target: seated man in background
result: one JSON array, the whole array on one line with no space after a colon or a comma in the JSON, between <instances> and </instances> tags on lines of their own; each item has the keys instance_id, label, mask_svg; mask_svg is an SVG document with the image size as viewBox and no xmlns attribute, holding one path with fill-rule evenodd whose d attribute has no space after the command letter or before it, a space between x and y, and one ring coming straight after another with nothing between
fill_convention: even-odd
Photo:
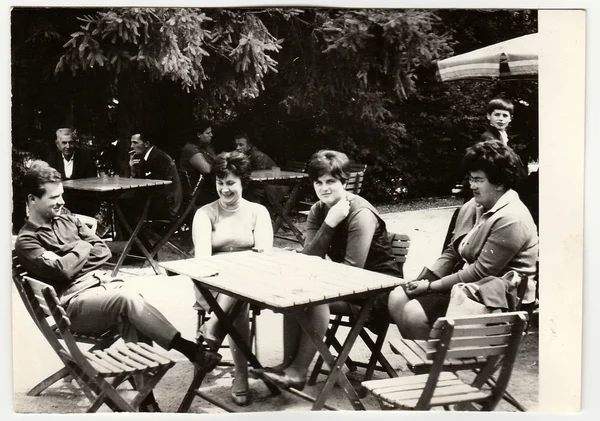
<instances>
[{"instance_id":1,"label":"seated man in background","mask_svg":"<svg viewBox=\"0 0 600 421\"><path fill-rule=\"evenodd\" d=\"M67 128L61 128L56 131L55 147L49 154L47 158L48 164L59 172L65 181L66 180L96 177L97 173L96 163L92 155L87 149L80 147L75 137L73 129ZM70 191L65 194L65 198L69 200L71 211L93 217L95 216L99 209L99 202L87 195L82 195L81 193Z\"/></svg>"},{"instance_id":2,"label":"seated man in background","mask_svg":"<svg viewBox=\"0 0 600 421\"><path fill-rule=\"evenodd\" d=\"M98 269L111 257L111 252L103 241L93 233L64 207L63 190L60 173L43 161L35 161L24 176L23 185L30 214L18 235L15 248L19 261L25 270L32 275L41 279L54 287L71 321L71 330L83 334L100 334L109 329L118 329L126 342L155 342L163 348L177 350L202 369L211 371L220 360L220 355L214 352L201 350L194 342L182 338L180 332L155 308L138 293L127 289L123 280L114 279ZM139 405L142 412L160 411L152 393Z\"/></svg>"},{"instance_id":3,"label":"seated man in background","mask_svg":"<svg viewBox=\"0 0 600 421\"><path fill-rule=\"evenodd\" d=\"M281 202L287 190L286 186L281 186L263 183L256 183L248 185L246 196L247 200L265 205L271 211L276 210L278 214L283 212ZM261 151L252 144L249 137L246 133L238 133L235 138L236 150L248 156L249 158L252 170L261 170L277 168L277 164L268 155Z\"/></svg>"},{"instance_id":4,"label":"seated man in background","mask_svg":"<svg viewBox=\"0 0 600 421\"><path fill-rule=\"evenodd\" d=\"M129 163L132 178L139 178L165 180L172 182L159 189L153 195L148 212L148 218L155 219L171 219L177 216L182 203L182 185L174 161L169 155L152 144L143 134L138 132L131 137L131 146ZM139 192L133 191L121 195L122 208L129 223L132 228L136 225L143 210L145 202L140 196ZM148 244L142 232L138 237L142 242Z\"/></svg>"}]
</instances>

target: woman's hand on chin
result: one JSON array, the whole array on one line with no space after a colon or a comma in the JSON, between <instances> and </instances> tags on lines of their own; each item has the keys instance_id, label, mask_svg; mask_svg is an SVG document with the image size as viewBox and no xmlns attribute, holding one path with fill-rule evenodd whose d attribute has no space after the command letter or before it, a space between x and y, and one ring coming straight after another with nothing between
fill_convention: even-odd
<instances>
[{"instance_id":1,"label":"woman's hand on chin","mask_svg":"<svg viewBox=\"0 0 600 421\"><path fill-rule=\"evenodd\" d=\"M330 208L328 213L325 219L325 223L331 227L334 228L342 221L348 216L350 208L350 204L347 198L348 197L344 197Z\"/></svg>"}]
</instances>

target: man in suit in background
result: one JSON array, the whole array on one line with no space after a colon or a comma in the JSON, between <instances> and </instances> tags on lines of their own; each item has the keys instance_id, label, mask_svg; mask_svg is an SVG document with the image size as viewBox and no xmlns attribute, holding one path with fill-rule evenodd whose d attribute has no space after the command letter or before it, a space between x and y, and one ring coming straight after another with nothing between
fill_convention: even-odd
<instances>
[{"instance_id":1,"label":"man in suit in background","mask_svg":"<svg viewBox=\"0 0 600 421\"><path fill-rule=\"evenodd\" d=\"M139 178L167 180L172 182L155 191L150 202L147 217L151 219L172 219L177 216L182 204L182 185L173 159L167 154L154 145L140 132L136 132L131 138L131 144L129 164L132 178ZM146 202L139 192L134 191L123 194L120 198L121 205L129 224L133 229L138 222ZM141 231L137 237L148 247L149 243ZM137 254L135 244L132 248L133 252Z\"/></svg>"},{"instance_id":2,"label":"man in suit in background","mask_svg":"<svg viewBox=\"0 0 600 421\"><path fill-rule=\"evenodd\" d=\"M51 151L47 158L48 164L59 172L65 180L88 178L97 176L97 170L95 161L89 151L78 144L73 130L69 128L61 128L56 131L56 148ZM69 208L72 212L94 217L99 209L99 202L93 198L71 191L65 191L65 198L70 204Z\"/></svg>"},{"instance_id":3,"label":"man in suit in background","mask_svg":"<svg viewBox=\"0 0 600 421\"><path fill-rule=\"evenodd\" d=\"M141 133L136 133L131 138L130 158L129 163L131 171L131 177L138 178L168 180L173 183L167 185L159 192L154 194L149 211L149 215L158 218L171 218L177 215L181 206L182 200L182 188L177 169L173 160L169 155L155 146Z\"/></svg>"}]
</instances>

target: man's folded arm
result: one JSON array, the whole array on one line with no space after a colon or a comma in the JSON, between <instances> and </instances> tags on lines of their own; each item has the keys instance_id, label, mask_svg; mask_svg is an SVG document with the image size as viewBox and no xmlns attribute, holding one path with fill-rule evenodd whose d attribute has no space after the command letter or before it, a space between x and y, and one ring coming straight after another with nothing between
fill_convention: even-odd
<instances>
[{"instance_id":1,"label":"man's folded arm","mask_svg":"<svg viewBox=\"0 0 600 421\"><path fill-rule=\"evenodd\" d=\"M92 246L88 242L81 240L66 245L56 252L45 249L35 237L28 235L21 235L17 240L15 247L20 262L26 269L35 275L51 281L55 281L59 283L67 283L74 279L87 261Z\"/></svg>"}]
</instances>

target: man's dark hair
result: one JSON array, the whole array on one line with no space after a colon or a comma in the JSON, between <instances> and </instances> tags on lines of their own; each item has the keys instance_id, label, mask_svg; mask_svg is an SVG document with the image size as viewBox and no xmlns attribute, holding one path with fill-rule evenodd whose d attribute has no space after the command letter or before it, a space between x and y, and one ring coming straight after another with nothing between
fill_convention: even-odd
<instances>
[{"instance_id":1,"label":"man's dark hair","mask_svg":"<svg viewBox=\"0 0 600 421\"><path fill-rule=\"evenodd\" d=\"M242 138L246 139L248 145L253 145L253 144L250 138L246 132L241 132L237 134L236 134L234 138L234 140L242 139Z\"/></svg>"},{"instance_id":2,"label":"man's dark hair","mask_svg":"<svg viewBox=\"0 0 600 421\"><path fill-rule=\"evenodd\" d=\"M514 114L514 107L511 101L501 98L496 98L491 100L488 104L486 108L486 114L491 114L495 110L503 110L509 112L511 116Z\"/></svg>"},{"instance_id":3,"label":"man's dark hair","mask_svg":"<svg viewBox=\"0 0 600 421\"><path fill-rule=\"evenodd\" d=\"M520 158L511 147L498 140L487 140L489 141L479 142L467 149L466 153L463 159L463 166L466 172L479 171L483 171L486 175L489 182L495 185L503 185L507 190L517 187L526 175L525 169Z\"/></svg>"},{"instance_id":4,"label":"man's dark hair","mask_svg":"<svg viewBox=\"0 0 600 421\"><path fill-rule=\"evenodd\" d=\"M134 131L132 135L132 137L137 135L142 142L148 142L152 144L153 142L148 138L147 137L145 133L141 131Z\"/></svg>"},{"instance_id":5,"label":"man's dark hair","mask_svg":"<svg viewBox=\"0 0 600 421\"><path fill-rule=\"evenodd\" d=\"M40 198L44 195L46 191L44 185L47 183L55 183L63 181L60 173L46 162L41 160L37 160L32 162L31 166L25 172L23 179L23 191L26 197L30 194Z\"/></svg>"},{"instance_id":6,"label":"man's dark hair","mask_svg":"<svg viewBox=\"0 0 600 421\"><path fill-rule=\"evenodd\" d=\"M250 183L251 169L251 165L248 156L238 151L233 151L231 152L223 152L218 155L212 165L212 173L218 178L225 178L229 174L235 175L241 179L242 187L246 187Z\"/></svg>"}]
</instances>

